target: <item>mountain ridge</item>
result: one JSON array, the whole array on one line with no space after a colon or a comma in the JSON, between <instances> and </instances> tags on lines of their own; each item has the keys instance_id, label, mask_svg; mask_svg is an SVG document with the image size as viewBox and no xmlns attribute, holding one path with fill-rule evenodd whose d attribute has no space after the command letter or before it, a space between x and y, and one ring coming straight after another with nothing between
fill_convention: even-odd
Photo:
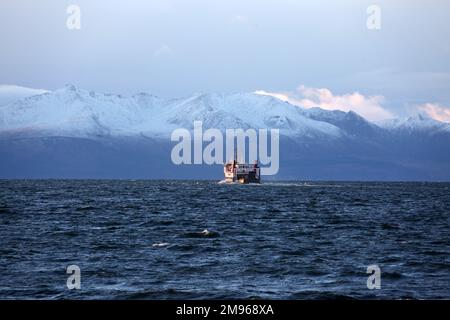
<instances>
[{"instance_id":1,"label":"mountain ridge","mask_svg":"<svg viewBox=\"0 0 450 320\"><path fill-rule=\"evenodd\" d=\"M182 98L166 99L145 93L128 96L94 92L71 86L67 86L57 90L25 98L0 107L0 178L82 178L221 179L222 167L203 165L174 165L169 157L174 144L170 140L171 131L178 128L193 129L193 121L198 120L203 121L203 128L234 129L249 129L280 128L280 170L277 176L266 179L362 180L411 180L450 181L450 125L421 116L381 123L372 123L354 112L333 111L317 108L305 109L269 96L264 96L253 93L204 93Z\"/></svg>"},{"instance_id":2,"label":"mountain ridge","mask_svg":"<svg viewBox=\"0 0 450 320\"><path fill-rule=\"evenodd\" d=\"M136 135L143 134L155 136L166 136L177 127L192 128L193 121L202 120L205 127L224 129L229 128L279 128L282 134L293 137L326 137L330 139L338 138L346 134L372 134L376 131L417 130L431 129L445 132L450 130L450 125L421 116L418 118L396 119L382 123L373 123L353 111L325 110L317 107L308 109L293 105L270 96L259 95L255 93L204 93L176 99L164 99L148 93L140 93L127 97L120 95L90 91L71 85L67 85L61 89L24 98L0 107L0 132L22 130L48 132L76 137L106 135Z\"/></svg>"}]
</instances>

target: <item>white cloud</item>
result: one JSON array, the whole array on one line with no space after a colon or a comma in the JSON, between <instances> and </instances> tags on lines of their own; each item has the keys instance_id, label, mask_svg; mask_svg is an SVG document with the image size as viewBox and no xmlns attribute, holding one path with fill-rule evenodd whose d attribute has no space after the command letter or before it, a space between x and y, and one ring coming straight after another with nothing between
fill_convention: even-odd
<instances>
[{"instance_id":1,"label":"white cloud","mask_svg":"<svg viewBox=\"0 0 450 320\"><path fill-rule=\"evenodd\" d=\"M298 106L307 108L318 107L328 110L339 110L347 112L351 110L361 115L369 120L374 121L389 119L395 117L381 105L384 101L384 97L380 95L370 96L365 96L357 92L340 95L333 94L331 90L324 88L313 88L302 86L298 87L297 91L293 92L268 92L261 90L255 92L256 94L269 95Z\"/></svg>"},{"instance_id":2,"label":"white cloud","mask_svg":"<svg viewBox=\"0 0 450 320\"><path fill-rule=\"evenodd\" d=\"M257 90L254 92L255 94L271 96L283 101L289 102L293 104L295 104L295 102L291 101L293 100L289 98L288 94L283 93L269 92L268 92L264 90Z\"/></svg>"},{"instance_id":3,"label":"white cloud","mask_svg":"<svg viewBox=\"0 0 450 320\"><path fill-rule=\"evenodd\" d=\"M418 110L425 113L425 114L434 119L440 121L450 123L450 108L447 108L438 104L428 103L427 103L417 107Z\"/></svg>"},{"instance_id":4,"label":"white cloud","mask_svg":"<svg viewBox=\"0 0 450 320\"><path fill-rule=\"evenodd\" d=\"M3 105L14 102L14 101L31 96L41 94L49 91L42 89L37 89L24 87L13 85L9 85L3 84L5 85L0 85L0 105Z\"/></svg>"}]
</instances>

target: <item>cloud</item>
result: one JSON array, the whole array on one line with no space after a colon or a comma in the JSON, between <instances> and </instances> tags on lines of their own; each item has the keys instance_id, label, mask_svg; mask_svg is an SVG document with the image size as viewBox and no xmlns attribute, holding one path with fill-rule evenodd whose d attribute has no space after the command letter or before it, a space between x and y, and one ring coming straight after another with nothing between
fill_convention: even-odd
<instances>
[{"instance_id":1,"label":"cloud","mask_svg":"<svg viewBox=\"0 0 450 320\"><path fill-rule=\"evenodd\" d=\"M9 85L5 84L0 86L0 105L4 105L10 103L23 98L44 93L49 91L42 89L38 89L23 87L15 85Z\"/></svg>"},{"instance_id":2,"label":"cloud","mask_svg":"<svg viewBox=\"0 0 450 320\"><path fill-rule=\"evenodd\" d=\"M167 44L164 44L161 46L156 50L155 49L154 55L155 57L172 56L174 52L173 51Z\"/></svg>"},{"instance_id":3,"label":"cloud","mask_svg":"<svg viewBox=\"0 0 450 320\"><path fill-rule=\"evenodd\" d=\"M269 92L268 92L264 90L257 90L253 93L260 95L265 95L274 97L280 100L294 104L292 100L292 99L289 98L288 94L283 93Z\"/></svg>"},{"instance_id":4,"label":"cloud","mask_svg":"<svg viewBox=\"0 0 450 320\"><path fill-rule=\"evenodd\" d=\"M269 95L298 106L306 108L319 107L328 110L354 111L369 120L374 121L389 119L395 116L381 106L384 101L384 97L380 95L370 96L365 96L357 92L340 95L335 95L331 90L324 88L311 88L300 85L295 92L269 92L262 90L255 91L256 94Z\"/></svg>"},{"instance_id":5,"label":"cloud","mask_svg":"<svg viewBox=\"0 0 450 320\"><path fill-rule=\"evenodd\" d=\"M420 105L416 108L420 111L423 112L430 117L438 121L450 123L450 108L447 108L438 104L429 103L425 103L427 104Z\"/></svg>"}]
</instances>

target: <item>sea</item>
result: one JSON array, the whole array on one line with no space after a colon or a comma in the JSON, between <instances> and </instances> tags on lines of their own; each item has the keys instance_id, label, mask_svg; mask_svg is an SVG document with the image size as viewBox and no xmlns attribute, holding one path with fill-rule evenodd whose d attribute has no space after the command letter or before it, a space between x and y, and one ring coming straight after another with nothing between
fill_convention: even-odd
<instances>
[{"instance_id":1,"label":"sea","mask_svg":"<svg viewBox=\"0 0 450 320\"><path fill-rule=\"evenodd\" d=\"M266 182L259 185L229 185L211 181L93 180L0 180L0 299L408 299L450 299L450 183L405 182L316 182L312 181Z\"/></svg>"}]
</instances>

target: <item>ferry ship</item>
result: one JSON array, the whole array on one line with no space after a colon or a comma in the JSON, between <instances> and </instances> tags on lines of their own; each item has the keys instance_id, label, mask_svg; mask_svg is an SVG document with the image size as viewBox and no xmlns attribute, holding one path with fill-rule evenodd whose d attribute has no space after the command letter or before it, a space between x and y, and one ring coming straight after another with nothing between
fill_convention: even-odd
<instances>
[{"instance_id":1,"label":"ferry ship","mask_svg":"<svg viewBox=\"0 0 450 320\"><path fill-rule=\"evenodd\" d=\"M239 163L236 158L236 153L233 161L227 162L224 166L225 183L239 183L243 184L254 183L261 183L260 176L260 168L257 161L253 164Z\"/></svg>"}]
</instances>

